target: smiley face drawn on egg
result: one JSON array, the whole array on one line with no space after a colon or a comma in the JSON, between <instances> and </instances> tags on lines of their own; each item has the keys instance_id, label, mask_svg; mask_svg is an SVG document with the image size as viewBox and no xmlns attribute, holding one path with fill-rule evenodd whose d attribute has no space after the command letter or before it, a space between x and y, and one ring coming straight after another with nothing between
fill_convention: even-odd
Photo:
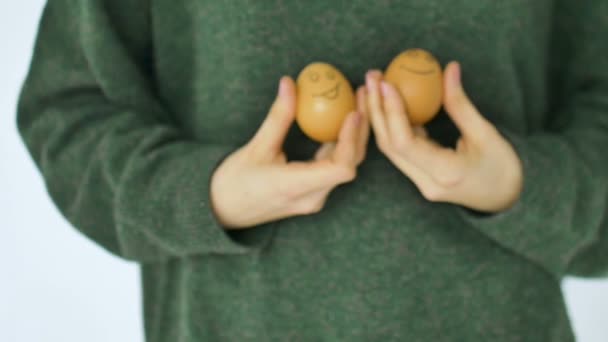
<instances>
[{"instance_id":1,"label":"smiley face drawn on egg","mask_svg":"<svg viewBox=\"0 0 608 342\"><path fill-rule=\"evenodd\" d=\"M442 72L439 64L435 57L426 51L421 49L411 49L407 50L397 57L399 61L399 68L408 72L420 75L430 75L435 73Z\"/></svg>"},{"instance_id":2,"label":"smiley face drawn on egg","mask_svg":"<svg viewBox=\"0 0 608 342\"><path fill-rule=\"evenodd\" d=\"M385 80L395 86L399 91L402 96L410 122L414 125L422 125L430 121L439 111L441 106L443 90L443 72L437 59L430 53L422 49L417 48L404 51L392 60L384 74Z\"/></svg>"},{"instance_id":3,"label":"smiley face drawn on egg","mask_svg":"<svg viewBox=\"0 0 608 342\"><path fill-rule=\"evenodd\" d=\"M306 77L310 83L309 82L309 87L322 90L316 92L312 92L312 97L322 97L330 100L334 100L338 98L340 91L340 84L339 80L336 80L336 72L331 66L320 63L314 63L307 68L310 70L305 70L306 75L302 81L303 86L306 87Z\"/></svg>"},{"instance_id":4,"label":"smiley face drawn on egg","mask_svg":"<svg viewBox=\"0 0 608 342\"><path fill-rule=\"evenodd\" d=\"M296 120L303 132L312 139L319 142L329 142L337 139L342 123L347 114L355 109L355 100L353 88L344 75L335 67L326 63L316 62L308 65L301 71L297 79L297 111Z\"/></svg>"},{"instance_id":5,"label":"smiley face drawn on egg","mask_svg":"<svg viewBox=\"0 0 608 342\"><path fill-rule=\"evenodd\" d=\"M339 82L336 86L324 92L322 92L318 94L313 94L313 96L318 97L323 97L330 100L334 100L339 96L340 86Z\"/></svg>"}]
</instances>

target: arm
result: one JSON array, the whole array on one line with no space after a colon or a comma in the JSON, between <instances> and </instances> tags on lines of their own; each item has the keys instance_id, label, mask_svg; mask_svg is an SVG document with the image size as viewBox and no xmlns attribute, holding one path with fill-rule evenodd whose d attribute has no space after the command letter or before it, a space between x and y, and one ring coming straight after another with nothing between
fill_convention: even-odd
<instances>
[{"instance_id":1,"label":"arm","mask_svg":"<svg viewBox=\"0 0 608 342\"><path fill-rule=\"evenodd\" d=\"M444 75L444 108L461 133L455 149L443 147L428 137L422 129L415 129L409 122L401 99L396 89L386 82L381 82L382 74L378 71L368 72L366 85L371 122L379 148L397 167L415 183L424 197L431 201L452 203L455 211L466 227L478 230L505 248L537 265L557 278L567 274L598 276L608 273L608 120L608 61L605 41L608 34L608 2L577 2L564 0L556 2L553 38L551 49L550 92L554 106L546 117L550 120L546 127L524 135L493 124L484 118L467 96L460 81L459 63L448 63Z\"/></svg>"},{"instance_id":2,"label":"arm","mask_svg":"<svg viewBox=\"0 0 608 342\"><path fill-rule=\"evenodd\" d=\"M150 30L146 11L148 0L50 0L45 9L30 71L22 91L18 111L18 128L35 162L44 177L48 191L59 210L75 227L111 252L128 259L147 262L194 254L245 254L259 251L267 244L276 226L270 223L287 217L310 214L321 210L329 194L336 186L353 180L364 153L370 126L353 112L344 122L337 143L322 145L312 161L288 162L282 147L286 135L295 120L296 91L294 82L288 76L281 79L279 93L263 123L253 138L243 146L215 144L187 136L155 97L151 56Z\"/></svg>"},{"instance_id":3,"label":"arm","mask_svg":"<svg viewBox=\"0 0 608 342\"><path fill-rule=\"evenodd\" d=\"M261 226L253 232L255 243L243 244L231 238L215 218L210 208L209 193L210 176L216 165L237 146L211 144L188 137L172 122L172 117L155 98L151 79L150 34L146 0L106 1L49 0L43 13L30 70L20 96L17 121L19 131L33 159L43 176L50 196L63 215L79 230L109 251L126 258L143 262L194 253L244 254L259 249L269 234L270 227Z\"/></svg>"},{"instance_id":4,"label":"arm","mask_svg":"<svg viewBox=\"0 0 608 342\"><path fill-rule=\"evenodd\" d=\"M501 244L539 264L558 276L569 274L591 277L605 275L608 271L608 64L606 44L608 33L608 3L601 1L580 2L562 1L555 10L555 25L552 59L553 91L556 104L549 129L525 136L497 127L511 143L522 161L524 180L522 194L513 207L493 215L480 215L467 210L459 210L463 218L470 224Z\"/></svg>"}]
</instances>

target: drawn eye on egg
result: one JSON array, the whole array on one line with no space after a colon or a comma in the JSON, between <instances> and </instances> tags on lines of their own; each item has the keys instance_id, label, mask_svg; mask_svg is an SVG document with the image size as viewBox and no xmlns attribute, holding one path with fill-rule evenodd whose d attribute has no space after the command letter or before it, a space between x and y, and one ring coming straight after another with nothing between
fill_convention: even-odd
<instances>
[{"instance_id":1,"label":"drawn eye on egg","mask_svg":"<svg viewBox=\"0 0 608 342\"><path fill-rule=\"evenodd\" d=\"M310 71L308 75L310 80L315 83L319 83L314 87L320 87L320 91L316 92L311 95L314 97L322 97L329 100L334 100L338 98L340 94L340 83L337 79L337 73L330 69L328 70L320 70Z\"/></svg>"}]
</instances>

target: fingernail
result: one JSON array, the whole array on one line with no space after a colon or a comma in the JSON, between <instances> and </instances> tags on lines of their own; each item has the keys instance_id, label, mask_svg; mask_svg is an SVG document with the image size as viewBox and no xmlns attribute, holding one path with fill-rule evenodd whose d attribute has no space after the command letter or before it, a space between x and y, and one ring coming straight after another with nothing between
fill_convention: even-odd
<instances>
[{"instance_id":1,"label":"fingernail","mask_svg":"<svg viewBox=\"0 0 608 342\"><path fill-rule=\"evenodd\" d=\"M451 85L455 87L459 87L461 83L461 70L460 65L458 62L454 62L454 65L451 80L450 78Z\"/></svg>"},{"instance_id":2,"label":"fingernail","mask_svg":"<svg viewBox=\"0 0 608 342\"><path fill-rule=\"evenodd\" d=\"M382 81L381 84L381 91L383 96L387 96L390 91L388 82Z\"/></svg>"}]
</instances>

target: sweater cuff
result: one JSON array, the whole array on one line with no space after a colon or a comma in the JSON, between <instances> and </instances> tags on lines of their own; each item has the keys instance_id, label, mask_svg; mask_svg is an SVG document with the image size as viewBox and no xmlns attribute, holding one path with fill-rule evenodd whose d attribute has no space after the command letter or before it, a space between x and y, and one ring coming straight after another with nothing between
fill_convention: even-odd
<instances>
[{"instance_id":1,"label":"sweater cuff","mask_svg":"<svg viewBox=\"0 0 608 342\"><path fill-rule=\"evenodd\" d=\"M566 153L560 156L558 137L545 136L534 139L525 138L505 129L500 129L501 133L511 144L522 162L523 172L523 187L519 197L512 206L498 213L482 213L458 205L454 206L458 214L468 226L478 230L502 246L527 259L538 264L550 273L559 277L563 275L568 264L582 245L591 243L593 236L581 231L575 231L571 226L572 217L570 212L580 184L576 185L576 177L571 177L567 171L560 171L560 164L573 162Z\"/></svg>"},{"instance_id":2,"label":"sweater cuff","mask_svg":"<svg viewBox=\"0 0 608 342\"><path fill-rule=\"evenodd\" d=\"M168 153L170 160L159 160L154 171L145 171L129 170L132 175L122 185L119 199L117 218L121 247L126 256L137 260L156 259L160 256L177 257L194 254L245 254L259 251L269 242L274 230L275 223L262 224L251 228L236 230L227 230L220 224L211 207L210 192L211 176L224 158L234 150L233 146L189 144L187 148L180 145L179 150Z\"/></svg>"}]
</instances>

